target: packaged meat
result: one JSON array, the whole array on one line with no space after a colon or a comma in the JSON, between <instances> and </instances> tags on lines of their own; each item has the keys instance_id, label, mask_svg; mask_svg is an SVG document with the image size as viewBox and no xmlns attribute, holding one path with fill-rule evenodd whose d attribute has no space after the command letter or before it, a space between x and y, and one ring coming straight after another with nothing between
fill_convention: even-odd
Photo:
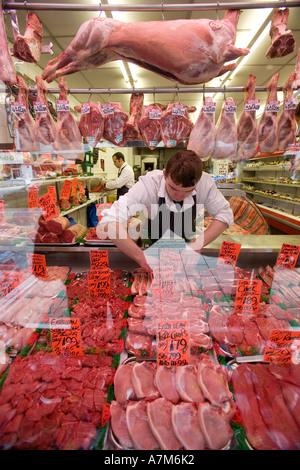
<instances>
[{"instance_id":1,"label":"packaged meat","mask_svg":"<svg viewBox=\"0 0 300 470\"><path fill-rule=\"evenodd\" d=\"M209 158L213 151L215 147L216 134L215 117L214 104L212 98L206 97L199 115L195 124L191 131L187 147L187 149L193 151L201 158Z\"/></svg>"},{"instance_id":2,"label":"packaged meat","mask_svg":"<svg viewBox=\"0 0 300 470\"><path fill-rule=\"evenodd\" d=\"M259 121L258 128L258 136L260 152L265 153L274 153L278 148L278 110L274 111L272 110L274 105L276 108L277 102L277 85L279 77L279 73L275 73L267 86L267 96L266 105L263 113ZM272 108L269 110L268 108Z\"/></svg>"},{"instance_id":3,"label":"packaged meat","mask_svg":"<svg viewBox=\"0 0 300 470\"><path fill-rule=\"evenodd\" d=\"M17 106L16 113L15 112L16 117L14 127L14 141L15 149L19 151L27 152L32 152L34 149L34 142L35 136L34 131L35 123L33 118L30 113L28 106L28 96L29 88L22 77L19 75L17 76L18 92L18 96L15 105Z\"/></svg>"},{"instance_id":4,"label":"packaged meat","mask_svg":"<svg viewBox=\"0 0 300 470\"><path fill-rule=\"evenodd\" d=\"M37 99L38 109L36 108L36 114L34 134L35 134L35 150L42 153L46 149L50 150L48 146L52 146L54 142L55 138L55 134L56 130L54 121L49 111L47 96L48 94L48 90L43 81L39 76L36 76L37 92Z\"/></svg>"}]
</instances>

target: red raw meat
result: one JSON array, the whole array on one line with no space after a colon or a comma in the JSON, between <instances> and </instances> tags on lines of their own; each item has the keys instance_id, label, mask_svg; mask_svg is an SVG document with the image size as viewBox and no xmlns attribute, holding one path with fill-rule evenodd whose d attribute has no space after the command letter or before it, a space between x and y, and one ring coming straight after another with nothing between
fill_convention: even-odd
<instances>
[{"instance_id":1,"label":"red raw meat","mask_svg":"<svg viewBox=\"0 0 300 470\"><path fill-rule=\"evenodd\" d=\"M203 450L205 447L205 441L203 435L201 431L199 422L198 417L197 409L195 405L191 403L186 403L182 402L182 403L172 407L172 425L176 436L183 446L185 450Z\"/></svg>"},{"instance_id":2,"label":"red raw meat","mask_svg":"<svg viewBox=\"0 0 300 470\"><path fill-rule=\"evenodd\" d=\"M80 106L82 107L75 106L75 110L80 113L81 113L78 125L81 134L92 147L96 147L97 143L102 139L104 128L104 117L101 111L101 107L100 102L89 102L84 106Z\"/></svg>"},{"instance_id":3,"label":"red raw meat","mask_svg":"<svg viewBox=\"0 0 300 470\"><path fill-rule=\"evenodd\" d=\"M18 104L25 106L25 112L19 113L16 116L14 127L14 141L15 149L20 151L27 152L33 151L34 143L34 128L35 124L33 119L29 111L28 106L28 96L29 88L22 77L19 75L17 76L18 92L18 96L16 102Z\"/></svg>"},{"instance_id":4,"label":"red raw meat","mask_svg":"<svg viewBox=\"0 0 300 470\"><path fill-rule=\"evenodd\" d=\"M161 396L175 404L179 401L180 397L176 388L176 368L172 367L162 366L158 366L155 376L154 382L156 387L160 392Z\"/></svg>"},{"instance_id":5,"label":"red raw meat","mask_svg":"<svg viewBox=\"0 0 300 470\"><path fill-rule=\"evenodd\" d=\"M187 147L187 149L193 151L201 158L208 158L214 150L215 144L216 135L215 116L215 112L204 112L203 108L204 104L203 105L201 111L193 128L191 131ZM212 105L214 101L208 96L205 100L205 106Z\"/></svg>"},{"instance_id":6,"label":"red raw meat","mask_svg":"<svg viewBox=\"0 0 300 470\"><path fill-rule=\"evenodd\" d=\"M53 218L46 222L46 227L50 233L51 232L57 235L61 235L63 231L70 227L70 222L68 218L67 220L67 217L58 216Z\"/></svg>"},{"instance_id":7,"label":"red raw meat","mask_svg":"<svg viewBox=\"0 0 300 470\"><path fill-rule=\"evenodd\" d=\"M160 396L160 394L154 384L154 379L156 372L156 366L154 363L143 361L145 362L137 363L133 366L131 378L135 394L138 399L143 399L152 400Z\"/></svg>"},{"instance_id":8,"label":"red raw meat","mask_svg":"<svg viewBox=\"0 0 300 470\"><path fill-rule=\"evenodd\" d=\"M232 394L229 389L228 384L228 378L225 369L222 368L222 366L213 364L211 360L203 360L199 362L197 373L197 382L200 387L205 398L213 405L219 407L228 401L232 400Z\"/></svg>"},{"instance_id":9,"label":"red raw meat","mask_svg":"<svg viewBox=\"0 0 300 470\"><path fill-rule=\"evenodd\" d=\"M138 121L138 126L142 137L148 148L152 150L160 143L162 139L161 132L160 121L162 114L162 112L166 107L159 104L152 104L150 105L144 105L142 108L141 115Z\"/></svg>"},{"instance_id":10,"label":"red raw meat","mask_svg":"<svg viewBox=\"0 0 300 470\"><path fill-rule=\"evenodd\" d=\"M258 132L259 146L261 153L274 153L278 148L278 119L277 112L269 111L265 107L264 111L259 121L258 128ZM277 85L279 77L279 73L275 73L267 86L267 101L276 102L277 100Z\"/></svg>"},{"instance_id":11,"label":"red raw meat","mask_svg":"<svg viewBox=\"0 0 300 470\"><path fill-rule=\"evenodd\" d=\"M211 157L215 159L232 159L236 158L237 146L237 127L235 113L233 112L226 112L226 106L229 106L235 101L231 98L227 98L222 110L220 121L217 128L215 143L215 146L213 151Z\"/></svg>"},{"instance_id":12,"label":"red raw meat","mask_svg":"<svg viewBox=\"0 0 300 470\"><path fill-rule=\"evenodd\" d=\"M141 93L132 93L130 100L130 114L124 130L124 142L130 141L137 140L141 138L138 125L138 121L140 117L144 99L144 95Z\"/></svg>"},{"instance_id":13,"label":"red raw meat","mask_svg":"<svg viewBox=\"0 0 300 470\"><path fill-rule=\"evenodd\" d=\"M279 9L279 8L275 10L272 19L270 33L269 32L272 42L266 53L266 58L271 59L286 56L294 51L296 46L296 42L291 30L286 30L289 13L289 8Z\"/></svg>"},{"instance_id":14,"label":"red raw meat","mask_svg":"<svg viewBox=\"0 0 300 470\"><path fill-rule=\"evenodd\" d=\"M103 135L103 138L114 144L118 146L124 146L125 142L124 136L124 132L128 119L128 115L122 108L121 103L107 103L102 109L103 114L105 115Z\"/></svg>"},{"instance_id":15,"label":"red raw meat","mask_svg":"<svg viewBox=\"0 0 300 470\"><path fill-rule=\"evenodd\" d=\"M42 45L43 28L42 23L39 17L34 13L29 13L26 17L26 27L25 31L24 36L19 34L16 38L13 47L13 55L20 60L31 63L36 63L39 61L41 53Z\"/></svg>"},{"instance_id":16,"label":"red raw meat","mask_svg":"<svg viewBox=\"0 0 300 470\"><path fill-rule=\"evenodd\" d=\"M150 427L153 433L159 444L160 449L165 450L177 450L181 448L181 443L177 438L172 426L172 408L174 405L169 401L162 397L148 403L147 408L147 413Z\"/></svg>"},{"instance_id":17,"label":"red raw meat","mask_svg":"<svg viewBox=\"0 0 300 470\"><path fill-rule=\"evenodd\" d=\"M137 402L132 402L127 406L126 411L126 416L127 426L135 449L140 450L151 450L158 449L159 445L157 440L152 431L149 425L149 420L147 414L147 402L142 400Z\"/></svg>"},{"instance_id":18,"label":"red raw meat","mask_svg":"<svg viewBox=\"0 0 300 470\"><path fill-rule=\"evenodd\" d=\"M230 414L227 416L225 412L221 408L215 407L208 402L200 403L198 409L198 416L200 427L206 443L209 449L214 450L218 450L222 449L229 444L233 434L233 431L229 423L229 421L232 415Z\"/></svg>"},{"instance_id":19,"label":"red raw meat","mask_svg":"<svg viewBox=\"0 0 300 470\"><path fill-rule=\"evenodd\" d=\"M218 20L205 19L164 21L132 22L126 23L110 18L94 18L83 23L74 38L62 54L49 62L43 73L43 78L50 82L60 76L97 67L114 60L123 60L131 62L173 81L189 85L194 84L204 83L235 68L237 63L225 64L249 53L249 48L235 48L236 31L240 10L227 10L224 19Z\"/></svg>"},{"instance_id":20,"label":"red raw meat","mask_svg":"<svg viewBox=\"0 0 300 470\"><path fill-rule=\"evenodd\" d=\"M1 45L0 52L0 83L1 81L8 85L13 85L17 83L16 74L13 61L10 53L7 39L5 27L2 6L2 1L0 7L0 41Z\"/></svg>"},{"instance_id":21,"label":"red raw meat","mask_svg":"<svg viewBox=\"0 0 300 470\"><path fill-rule=\"evenodd\" d=\"M296 112L296 102L295 105L295 109L284 109L287 104L287 100L292 103L293 95L293 84L296 78L296 72L291 73L283 87L283 92L284 98L283 109L281 114L278 120L278 150L281 151L286 149L290 145L294 144L296 137L296 120L295 116Z\"/></svg>"},{"instance_id":22,"label":"red raw meat","mask_svg":"<svg viewBox=\"0 0 300 470\"><path fill-rule=\"evenodd\" d=\"M256 119L256 113L255 109L250 111L244 109L238 121L237 126L238 146L237 155L235 160L239 161L242 160L247 160L255 156L258 151L259 147L258 138L258 125ZM244 92L247 93L247 100L255 100L255 93L256 77L253 75L249 75L249 78L244 88Z\"/></svg>"},{"instance_id":23,"label":"red raw meat","mask_svg":"<svg viewBox=\"0 0 300 470\"><path fill-rule=\"evenodd\" d=\"M48 146L53 144L55 139L55 134L56 130L54 121L49 111L48 106L48 99L47 101L48 90L43 81L39 76L36 76L37 90L37 102L45 104L46 110L42 112L36 112L35 129L34 128L35 138L35 150L43 152L44 149L40 146Z\"/></svg>"},{"instance_id":24,"label":"red raw meat","mask_svg":"<svg viewBox=\"0 0 300 470\"><path fill-rule=\"evenodd\" d=\"M170 148L172 147L176 147L176 145L187 139L189 136L193 127L193 124L189 117L189 112L193 112L197 109L194 107L188 108L188 107L179 103L169 103L166 109L163 113L160 120L161 135L166 147Z\"/></svg>"}]
</instances>

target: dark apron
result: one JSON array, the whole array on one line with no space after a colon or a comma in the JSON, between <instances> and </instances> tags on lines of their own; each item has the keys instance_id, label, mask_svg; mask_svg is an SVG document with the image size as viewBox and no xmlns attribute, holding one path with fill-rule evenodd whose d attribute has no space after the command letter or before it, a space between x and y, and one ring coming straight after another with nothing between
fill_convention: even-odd
<instances>
[{"instance_id":1,"label":"dark apron","mask_svg":"<svg viewBox=\"0 0 300 470\"><path fill-rule=\"evenodd\" d=\"M117 188L117 199L119 199L119 197L126 194L129 190L129 188L125 185L120 188ZM123 171L124 167L123 167L118 174L119 177L122 171Z\"/></svg>"},{"instance_id":2,"label":"dark apron","mask_svg":"<svg viewBox=\"0 0 300 470\"><path fill-rule=\"evenodd\" d=\"M196 231L196 195L193 195L193 206L182 212L175 212L170 210L166 204L165 199L166 198L160 197L158 203L158 211L154 220L148 219L148 225L149 239L154 242L160 239L166 231L169 228L175 235L188 241L194 238ZM189 238L185 238L187 234L190 234ZM178 204L179 208L180 210L180 204Z\"/></svg>"}]
</instances>

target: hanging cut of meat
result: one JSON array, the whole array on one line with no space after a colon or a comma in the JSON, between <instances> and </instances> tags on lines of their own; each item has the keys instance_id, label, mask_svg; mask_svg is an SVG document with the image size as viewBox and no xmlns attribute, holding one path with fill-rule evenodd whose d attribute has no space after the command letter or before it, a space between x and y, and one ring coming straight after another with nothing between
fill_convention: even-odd
<instances>
[{"instance_id":1,"label":"hanging cut of meat","mask_svg":"<svg viewBox=\"0 0 300 470\"><path fill-rule=\"evenodd\" d=\"M132 93L130 101L130 115L125 127L124 134L124 138L125 142L140 139L141 135L140 134L138 125L138 121L140 117L144 99L144 95L141 93Z\"/></svg>"},{"instance_id":2,"label":"hanging cut of meat","mask_svg":"<svg viewBox=\"0 0 300 470\"><path fill-rule=\"evenodd\" d=\"M88 102L80 107L75 105L75 110L80 113L81 113L78 125L81 134L92 147L95 147L101 139L103 135L104 127L104 117L101 111L101 106L99 102Z\"/></svg>"},{"instance_id":3,"label":"hanging cut of meat","mask_svg":"<svg viewBox=\"0 0 300 470\"><path fill-rule=\"evenodd\" d=\"M256 113L254 99L255 101L255 92L256 78L254 75L250 74L247 82L244 88L244 93L247 94L245 101L245 108L238 121L237 128L238 147L236 159L238 161L243 160L247 160L253 157L258 151L259 146L258 141L258 126L256 118Z\"/></svg>"},{"instance_id":4,"label":"hanging cut of meat","mask_svg":"<svg viewBox=\"0 0 300 470\"><path fill-rule=\"evenodd\" d=\"M296 134L296 120L295 118L297 101L293 99L293 90L292 86L296 76L296 72L291 73L283 87L284 100L282 112L278 120L278 150L282 151L295 142Z\"/></svg>"},{"instance_id":5,"label":"hanging cut of meat","mask_svg":"<svg viewBox=\"0 0 300 470\"><path fill-rule=\"evenodd\" d=\"M286 30L289 13L289 8L283 9L276 9L273 16L271 24L270 34L271 40L271 44L265 56L269 59L283 57L291 53L295 50L296 44L295 39L291 30Z\"/></svg>"},{"instance_id":6,"label":"hanging cut of meat","mask_svg":"<svg viewBox=\"0 0 300 470\"><path fill-rule=\"evenodd\" d=\"M164 111L160 120L161 134L163 140L166 147L174 147L181 142L187 139L189 136L193 127L193 124L189 117L189 113L194 111L197 109L194 107L188 107L178 102L179 103L172 103L168 104L167 109Z\"/></svg>"},{"instance_id":7,"label":"hanging cut of meat","mask_svg":"<svg viewBox=\"0 0 300 470\"><path fill-rule=\"evenodd\" d=\"M56 130L54 121L49 111L47 98L48 90L43 81L39 76L36 76L37 90L37 100L36 105L41 108L36 110L36 116L34 133L35 135L35 150L43 152L44 149L43 146L53 145L55 138L55 134Z\"/></svg>"},{"instance_id":8,"label":"hanging cut of meat","mask_svg":"<svg viewBox=\"0 0 300 470\"><path fill-rule=\"evenodd\" d=\"M235 114L236 110L236 105L232 98L228 98L225 103L222 112L219 124L217 129L215 145L213 152L211 156L215 159L224 159L226 158L233 159L236 157L237 147L237 127Z\"/></svg>"},{"instance_id":9,"label":"hanging cut of meat","mask_svg":"<svg viewBox=\"0 0 300 470\"><path fill-rule=\"evenodd\" d=\"M295 70L296 74L294 83L293 84L293 89L296 90L300 89L300 49L299 49L297 58L297 62Z\"/></svg>"},{"instance_id":10,"label":"hanging cut of meat","mask_svg":"<svg viewBox=\"0 0 300 470\"><path fill-rule=\"evenodd\" d=\"M34 13L29 13L26 17L26 27L25 31L24 36L19 34L16 38L15 42L13 46L13 55L17 58L23 61L31 63L35 63L39 61L41 53L42 45L43 28L42 23L39 17Z\"/></svg>"},{"instance_id":11,"label":"hanging cut of meat","mask_svg":"<svg viewBox=\"0 0 300 470\"><path fill-rule=\"evenodd\" d=\"M56 135L54 143L54 150L58 152L67 153L66 158L78 160L83 160L84 156L83 149L82 140L78 125L67 105L65 109L57 112L57 118ZM59 83L60 94L59 95L59 101L65 102L61 104L65 107L68 93L68 87L65 79L61 76Z\"/></svg>"},{"instance_id":12,"label":"hanging cut of meat","mask_svg":"<svg viewBox=\"0 0 300 470\"><path fill-rule=\"evenodd\" d=\"M110 142L118 146L124 146L125 142L124 137L124 132L128 119L128 115L123 109L120 103L114 103L110 102L103 106L102 107L102 111L105 116L104 126L103 137Z\"/></svg>"},{"instance_id":13,"label":"hanging cut of meat","mask_svg":"<svg viewBox=\"0 0 300 470\"><path fill-rule=\"evenodd\" d=\"M7 40L3 14L2 7L2 1L0 4L0 41L1 45L0 52L0 82L4 82L7 85L12 85L17 83L16 75L14 65L11 57Z\"/></svg>"},{"instance_id":14,"label":"hanging cut of meat","mask_svg":"<svg viewBox=\"0 0 300 470\"><path fill-rule=\"evenodd\" d=\"M17 76L18 92L18 96L16 101L16 105L21 108L21 112L17 112L14 127L14 141L15 149L24 152L29 151L27 152L33 151L34 143L34 130L35 124L34 120L31 115L28 108L28 93L29 89L23 78L21 76Z\"/></svg>"},{"instance_id":15,"label":"hanging cut of meat","mask_svg":"<svg viewBox=\"0 0 300 470\"><path fill-rule=\"evenodd\" d=\"M144 105L142 108L141 115L138 121L139 130L144 141L148 147L152 150L159 144L162 139L161 133L160 120L163 111L167 107L159 104L151 104L149 105Z\"/></svg>"},{"instance_id":16,"label":"hanging cut of meat","mask_svg":"<svg viewBox=\"0 0 300 470\"><path fill-rule=\"evenodd\" d=\"M236 63L225 64L249 53L249 48L235 48L236 31L240 10L227 10L224 19L215 21L208 19L137 22L126 23L110 18L94 18L83 23L72 41L62 54L49 62L44 71L43 78L50 82L60 76L98 67L113 60L126 60L176 82L187 84L205 83L214 78L236 68Z\"/></svg>"},{"instance_id":17,"label":"hanging cut of meat","mask_svg":"<svg viewBox=\"0 0 300 470\"><path fill-rule=\"evenodd\" d=\"M268 101L271 107L277 102L277 86L279 75L279 73L275 73L267 86L267 96L266 105L263 113L260 119L258 127L259 132L258 134L260 151L263 153L271 153L275 152L278 148L278 117L276 111L268 111Z\"/></svg>"},{"instance_id":18,"label":"hanging cut of meat","mask_svg":"<svg viewBox=\"0 0 300 470\"><path fill-rule=\"evenodd\" d=\"M216 133L215 118L215 114L212 108L214 104L212 98L208 97L204 101L201 111L193 128L190 134L188 145L186 149L194 151L200 158L206 158L210 156L215 146Z\"/></svg>"}]
</instances>

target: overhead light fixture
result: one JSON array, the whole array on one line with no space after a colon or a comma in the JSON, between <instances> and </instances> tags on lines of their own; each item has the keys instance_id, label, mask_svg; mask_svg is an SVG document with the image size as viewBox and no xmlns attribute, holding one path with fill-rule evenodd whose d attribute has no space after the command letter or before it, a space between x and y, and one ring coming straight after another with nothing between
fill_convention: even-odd
<instances>
[{"instance_id":1,"label":"overhead light fixture","mask_svg":"<svg viewBox=\"0 0 300 470\"><path fill-rule=\"evenodd\" d=\"M131 88L130 78L129 77L126 69L124 64L122 60L118 60L117 63L120 68L124 78L125 83L128 88Z\"/></svg>"}]
</instances>

